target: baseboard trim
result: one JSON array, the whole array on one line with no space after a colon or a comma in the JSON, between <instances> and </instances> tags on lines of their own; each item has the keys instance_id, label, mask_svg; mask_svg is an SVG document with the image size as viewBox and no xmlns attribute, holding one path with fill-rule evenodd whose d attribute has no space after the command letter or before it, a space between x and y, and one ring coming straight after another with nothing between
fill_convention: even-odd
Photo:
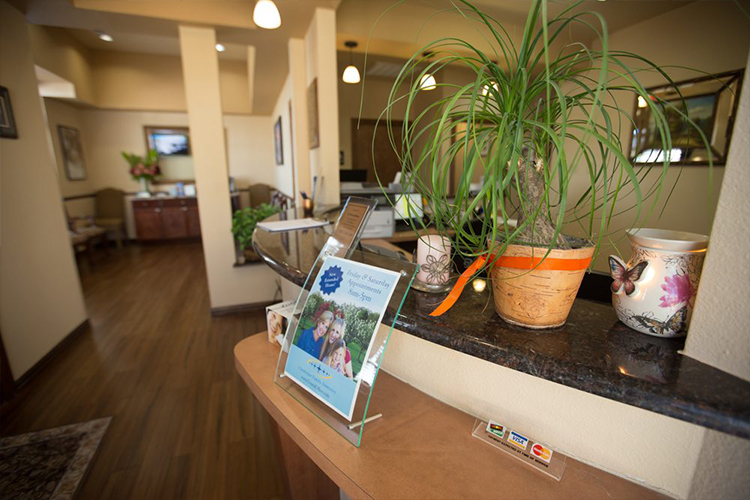
<instances>
[{"instance_id":1,"label":"baseboard trim","mask_svg":"<svg viewBox=\"0 0 750 500\"><path fill-rule=\"evenodd\" d=\"M217 317L254 312L260 310L264 310L267 306L273 305L277 301L266 301L262 302L242 304L230 306L211 308L211 314L213 317Z\"/></svg>"},{"instance_id":2,"label":"baseboard trim","mask_svg":"<svg viewBox=\"0 0 750 500\"><path fill-rule=\"evenodd\" d=\"M44 356L38 361L15 381L15 387L17 392L28 383L52 361L56 356L79 336L90 328L90 323L88 317L64 338Z\"/></svg>"}]
</instances>

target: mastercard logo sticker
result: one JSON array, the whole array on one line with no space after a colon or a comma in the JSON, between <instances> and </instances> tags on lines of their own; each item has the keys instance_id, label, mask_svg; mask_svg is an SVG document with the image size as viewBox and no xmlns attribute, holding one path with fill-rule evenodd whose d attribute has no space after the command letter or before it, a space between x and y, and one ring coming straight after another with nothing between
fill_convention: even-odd
<instances>
[{"instance_id":1,"label":"mastercard logo sticker","mask_svg":"<svg viewBox=\"0 0 750 500\"><path fill-rule=\"evenodd\" d=\"M550 462L553 451L543 445L536 443L531 447L531 453L535 456L548 463Z\"/></svg>"}]
</instances>

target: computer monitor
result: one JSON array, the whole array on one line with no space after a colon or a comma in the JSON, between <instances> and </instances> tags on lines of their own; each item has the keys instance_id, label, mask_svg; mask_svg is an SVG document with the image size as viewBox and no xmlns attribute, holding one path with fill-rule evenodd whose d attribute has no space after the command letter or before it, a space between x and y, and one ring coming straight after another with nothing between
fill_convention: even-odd
<instances>
[{"instance_id":1,"label":"computer monitor","mask_svg":"<svg viewBox=\"0 0 750 500\"><path fill-rule=\"evenodd\" d=\"M367 169L343 169L339 171L340 182L367 182Z\"/></svg>"},{"instance_id":2,"label":"computer monitor","mask_svg":"<svg viewBox=\"0 0 750 500\"><path fill-rule=\"evenodd\" d=\"M424 215L422 195L415 193L398 195L394 205L395 221L403 220L422 219Z\"/></svg>"}]
</instances>

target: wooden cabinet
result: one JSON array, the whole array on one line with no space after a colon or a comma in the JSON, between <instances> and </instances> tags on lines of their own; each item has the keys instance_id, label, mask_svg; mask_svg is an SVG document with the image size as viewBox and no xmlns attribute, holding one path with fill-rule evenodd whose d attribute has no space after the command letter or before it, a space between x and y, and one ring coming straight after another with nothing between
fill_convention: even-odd
<instances>
[{"instance_id":1,"label":"wooden cabinet","mask_svg":"<svg viewBox=\"0 0 750 500\"><path fill-rule=\"evenodd\" d=\"M201 237L197 200L193 198L160 199L133 199L133 210L137 236L139 240L148 241L192 238Z\"/></svg>"}]
</instances>

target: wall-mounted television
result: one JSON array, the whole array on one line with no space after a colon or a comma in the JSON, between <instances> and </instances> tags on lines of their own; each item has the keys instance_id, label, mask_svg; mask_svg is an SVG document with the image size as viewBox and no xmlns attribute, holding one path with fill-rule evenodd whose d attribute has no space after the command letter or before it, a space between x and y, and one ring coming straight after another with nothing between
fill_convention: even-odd
<instances>
[{"instance_id":1,"label":"wall-mounted television","mask_svg":"<svg viewBox=\"0 0 750 500\"><path fill-rule=\"evenodd\" d=\"M145 126L146 141L148 150L155 149L160 156L190 156L191 153L190 148L189 129L186 127L153 127Z\"/></svg>"}]
</instances>

